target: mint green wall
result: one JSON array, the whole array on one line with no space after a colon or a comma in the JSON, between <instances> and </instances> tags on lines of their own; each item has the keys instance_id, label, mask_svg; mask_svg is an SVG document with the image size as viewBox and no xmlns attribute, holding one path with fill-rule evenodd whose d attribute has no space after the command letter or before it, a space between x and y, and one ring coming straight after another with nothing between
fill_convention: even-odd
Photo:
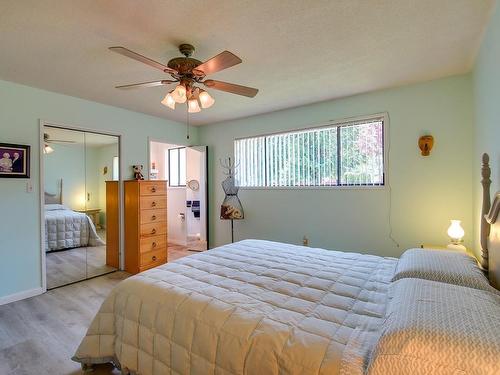
<instances>
[{"instance_id":1,"label":"mint green wall","mask_svg":"<svg viewBox=\"0 0 500 375\"><path fill-rule=\"evenodd\" d=\"M389 134L390 149L388 178L392 188L357 190L353 189L335 190L241 190L240 196L246 215L245 220L235 223L236 239L251 238L263 238L299 244L304 234L310 238L310 245L333 249L369 252L383 255L398 256L407 248L425 243L445 245L448 241L446 232L450 219L461 219L466 233L466 245L472 244L472 185L470 178L472 171L472 151L473 121L471 76L464 75L408 86L365 94L202 127L198 130L200 139L209 146L211 179L210 216L211 246L230 242L230 223L218 220L218 210L224 196L220 184L224 177L219 166L219 159L233 154L233 140L237 138L305 127L331 120L383 112L387 111L390 117ZM421 157L417 145L418 136L429 133L435 137L435 146L430 157ZM395 239L401 243L399 248L389 239L389 216L392 216L392 232Z\"/></svg>"},{"instance_id":2,"label":"mint green wall","mask_svg":"<svg viewBox=\"0 0 500 375\"><path fill-rule=\"evenodd\" d=\"M59 192L61 179L63 179L63 204L72 209L83 209L85 206L86 169L85 168L85 148L83 144L83 132L82 135L82 144L50 144L54 152L44 155L44 188L48 193L55 194ZM93 191L91 181L88 181L89 185L89 190Z\"/></svg>"},{"instance_id":3,"label":"mint green wall","mask_svg":"<svg viewBox=\"0 0 500 375\"><path fill-rule=\"evenodd\" d=\"M185 126L178 123L126 110L13 83L0 80L0 142L27 144L32 145L31 168L31 179L34 189L32 193L26 193L26 179L0 179L0 211L2 218L0 229L0 297L41 287L40 257L39 180L39 119L101 131L113 132L122 135L123 176L128 179L131 175L130 165L140 163L147 167L147 140L148 136L178 144L186 144ZM192 129L191 142L196 144L198 141L196 129Z\"/></svg>"},{"instance_id":4,"label":"mint green wall","mask_svg":"<svg viewBox=\"0 0 500 375\"><path fill-rule=\"evenodd\" d=\"M500 10L497 4L487 29L473 72L473 84L475 119L475 140L474 165L472 180L474 184L474 222L476 245L476 250L479 255L479 230L482 195L480 180L480 166L481 154L485 152L489 153L492 172L491 178L492 182L491 189L492 194L500 189Z\"/></svg>"}]
</instances>

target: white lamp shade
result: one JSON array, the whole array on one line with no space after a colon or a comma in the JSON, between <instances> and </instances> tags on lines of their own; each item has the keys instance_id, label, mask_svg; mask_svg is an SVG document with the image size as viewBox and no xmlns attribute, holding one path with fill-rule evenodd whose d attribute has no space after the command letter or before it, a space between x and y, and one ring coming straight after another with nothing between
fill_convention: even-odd
<instances>
[{"instance_id":1,"label":"white lamp shade","mask_svg":"<svg viewBox=\"0 0 500 375\"><path fill-rule=\"evenodd\" d=\"M201 109L198 103L198 100L193 98L188 101L188 112L191 113L196 113L201 111Z\"/></svg>"},{"instance_id":2,"label":"white lamp shade","mask_svg":"<svg viewBox=\"0 0 500 375\"><path fill-rule=\"evenodd\" d=\"M179 84L173 91L171 94L176 103L185 103L187 99L186 95L187 93L186 89L183 85Z\"/></svg>"},{"instance_id":3,"label":"white lamp shade","mask_svg":"<svg viewBox=\"0 0 500 375\"><path fill-rule=\"evenodd\" d=\"M47 144L45 144L43 151L44 154L49 154L55 151L54 150L51 146L50 146Z\"/></svg>"},{"instance_id":4,"label":"white lamp shade","mask_svg":"<svg viewBox=\"0 0 500 375\"><path fill-rule=\"evenodd\" d=\"M199 95L199 100L201 104L201 107L205 109L211 107L215 102L215 100L210 96L208 92L204 91L202 91Z\"/></svg>"},{"instance_id":5,"label":"white lamp shade","mask_svg":"<svg viewBox=\"0 0 500 375\"><path fill-rule=\"evenodd\" d=\"M460 243L465 233L463 228L461 226L461 221L459 220L451 220L451 224L448 228L447 233L453 243Z\"/></svg>"},{"instance_id":6,"label":"white lamp shade","mask_svg":"<svg viewBox=\"0 0 500 375\"><path fill-rule=\"evenodd\" d=\"M171 93L168 93L165 97L161 102L164 105L172 109L173 111L175 108L175 106L176 102L173 97Z\"/></svg>"}]
</instances>

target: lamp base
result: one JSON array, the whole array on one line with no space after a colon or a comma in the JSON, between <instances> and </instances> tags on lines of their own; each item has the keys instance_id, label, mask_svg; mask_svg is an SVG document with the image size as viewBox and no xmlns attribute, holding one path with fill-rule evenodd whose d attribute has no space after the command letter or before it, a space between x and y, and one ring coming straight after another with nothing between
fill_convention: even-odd
<instances>
[{"instance_id":1,"label":"lamp base","mask_svg":"<svg viewBox=\"0 0 500 375\"><path fill-rule=\"evenodd\" d=\"M460 244L455 244L451 243L447 245L447 249L452 250L464 252L468 251L467 250L465 246Z\"/></svg>"}]
</instances>

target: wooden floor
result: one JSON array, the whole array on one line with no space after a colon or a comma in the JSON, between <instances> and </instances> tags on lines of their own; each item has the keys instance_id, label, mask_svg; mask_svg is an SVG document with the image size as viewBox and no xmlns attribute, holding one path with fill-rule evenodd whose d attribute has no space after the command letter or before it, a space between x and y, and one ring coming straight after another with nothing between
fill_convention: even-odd
<instances>
[{"instance_id":1,"label":"wooden floor","mask_svg":"<svg viewBox=\"0 0 500 375\"><path fill-rule=\"evenodd\" d=\"M46 262L47 288L49 289L73 282L100 275L116 270L115 268L106 265L106 246L97 246L95 247L82 247L60 251L46 253Z\"/></svg>"},{"instance_id":2,"label":"wooden floor","mask_svg":"<svg viewBox=\"0 0 500 375\"><path fill-rule=\"evenodd\" d=\"M107 295L116 284L129 276L123 272L115 272L110 274L52 290L42 295L28 299L0 306L0 375L66 375L81 374L80 366L71 359L96 312ZM194 253L181 246L171 246L169 250L169 262ZM111 365L99 365L92 374L120 374Z\"/></svg>"},{"instance_id":3,"label":"wooden floor","mask_svg":"<svg viewBox=\"0 0 500 375\"><path fill-rule=\"evenodd\" d=\"M117 269L106 265L106 245L91 247L82 247L58 251L46 252L46 266L47 288L50 289L110 272ZM104 241L106 240L106 231L101 229L97 231L99 237Z\"/></svg>"}]
</instances>

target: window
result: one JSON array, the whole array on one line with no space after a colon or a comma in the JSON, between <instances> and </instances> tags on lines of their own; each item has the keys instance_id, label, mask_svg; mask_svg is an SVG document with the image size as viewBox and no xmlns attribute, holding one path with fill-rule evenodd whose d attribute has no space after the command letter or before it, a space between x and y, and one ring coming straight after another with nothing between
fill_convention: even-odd
<instances>
[{"instance_id":1,"label":"window","mask_svg":"<svg viewBox=\"0 0 500 375\"><path fill-rule=\"evenodd\" d=\"M384 116L378 116L356 121L346 122L310 129L235 140L235 156L237 168L236 181L240 187L267 187L352 186L383 186L385 182L384 173Z\"/></svg>"},{"instance_id":2,"label":"window","mask_svg":"<svg viewBox=\"0 0 500 375\"><path fill-rule=\"evenodd\" d=\"M114 181L118 181L119 179L119 160L118 156L114 156L112 160L112 180Z\"/></svg>"},{"instance_id":3,"label":"window","mask_svg":"<svg viewBox=\"0 0 500 375\"><path fill-rule=\"evenodd\" d=\"M174 148L168 150L168 165L169 167L168 172L168 176L169 186L174 187L180 187L186 185L186 150L184 146L180 148Z\"/></svg>"}]
</instances>

